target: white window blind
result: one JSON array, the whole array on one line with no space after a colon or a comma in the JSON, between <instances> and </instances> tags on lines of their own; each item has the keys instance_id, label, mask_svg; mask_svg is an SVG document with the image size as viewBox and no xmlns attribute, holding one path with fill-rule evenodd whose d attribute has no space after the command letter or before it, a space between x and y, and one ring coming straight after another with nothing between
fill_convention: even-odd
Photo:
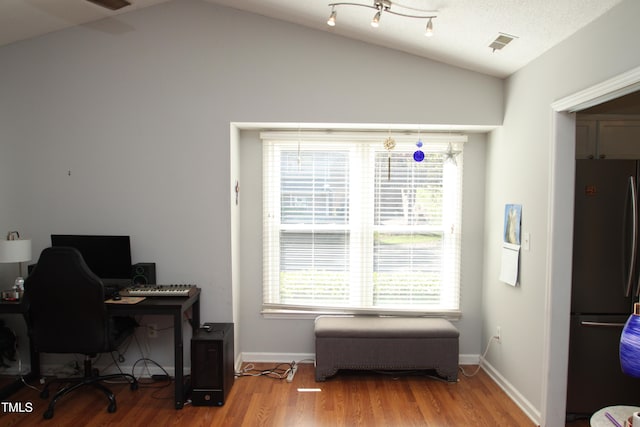
<instances>
[{"instance_id":1,"label":"white window blind","mask_svg":"<svg viewBox=\"0 0 640 427\"><path fill-rule=\"evenodd\" d=\"M340 313L371 312L375 313L456 314L460 311L460 259L463 145L466 135L421 134L422 148L417 148L418 135L394 136L396 148L387 152L383 143L387 135L363 133L355 134L282 133L261 133L263 141L263 312L290 311ZM425 154L423 162L416 162L412 154L419 149Z\"/></svg>"}]
</instances>

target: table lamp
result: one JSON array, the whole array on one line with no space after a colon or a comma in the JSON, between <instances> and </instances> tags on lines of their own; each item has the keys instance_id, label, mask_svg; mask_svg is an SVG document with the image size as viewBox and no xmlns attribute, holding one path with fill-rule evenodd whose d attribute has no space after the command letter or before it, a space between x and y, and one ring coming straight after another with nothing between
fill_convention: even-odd
<instances>
[{"instance_id":1,"label":"table lamp","mask_svg":"<svg viewBox=\"0 0 640 427\"><path fill-rule=\"evenodd\" d=\"M6 240L0 240L0 263L18 263L19 269L19 275L16 279L14 288L18 290L22 290L22 286L24 282L22 271L22 262L27 262L31 260L31 239L21 239L19 233L16 231L12 231L7 234Z\"/></svg>"},{"instance_id":2,"label":"table lamp","mask_svg":"<svg viewBox=\"0 0 640 427\"><path fill-rule=\"evenodd\" d=\"M634 312L630 315L623 328L620 340L619 353L621 366L623 373L632 377L640 378L640 303L634 303Z\"/></svg>"}]
</instances>

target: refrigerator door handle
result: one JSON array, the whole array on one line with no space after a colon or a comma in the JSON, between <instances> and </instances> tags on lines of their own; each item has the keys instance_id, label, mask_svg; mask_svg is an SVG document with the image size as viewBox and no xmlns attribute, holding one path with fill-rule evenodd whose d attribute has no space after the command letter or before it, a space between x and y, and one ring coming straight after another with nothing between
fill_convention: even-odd
<instances>
[{"instance_id":1,"label":"refrigerator door handle","mask_svg":"<svg viewBox=\"0 0 640 427\"><path fill-rule=\"evenodd\" d=\"M636 187L634 177L630 175L629 180L627 194L627 198L625 203L623 224L627 224L626 217L629 211L628 207L629 201L630 198L631 212L631 251L627 275L624 281L623 288L624 296L627 297L631 296L631 292L636 260L637 220L637 202ZM622 233L627 233L630 231L625 228ZM627 239L623 239L624 242Z\"/></svg>"},{"instance_id":2,"label":"refrigerator door handle","mask_svg":"<svg viewBox=\"0 0 640 427\"><path fill-rule=\"evenodd\" d=\"M581 324L583 326L604 327L624 327L625 323L615 322L602 322L586 321L582 321Z\"/></svg>"}]
</instances>

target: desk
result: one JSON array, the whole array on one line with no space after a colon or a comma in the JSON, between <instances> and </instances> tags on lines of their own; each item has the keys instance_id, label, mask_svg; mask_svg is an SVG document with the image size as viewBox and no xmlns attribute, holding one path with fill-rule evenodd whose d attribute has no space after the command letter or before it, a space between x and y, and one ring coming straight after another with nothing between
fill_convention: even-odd
<instances>
[{"instance_id":1,"label":"desk","mask_svg":"<svg viewBox=\"0 0 640 427\"><path fill-rule=\"evenodd\" d=\"M200 325L200 288L192 297L148 297L144 300L136 304L107 304L107 310L110 315L130 316L135 315L168 315L173 317L174 337L174 347L175 389L174 396L176 409L182 409L184 405L185 390L184 377L183 333L182 318L185 313L190 307L192 311L191 324L194 335ZM13 313L22 314L26 313L26 305L21 302L1 302L0 307L0 314L7 313ZM40 359L39 354L30 350L31 372L27 378L36 378L40 376ZM3 399L21 387L21 381L17 380L18 384L12 385L10 390L8 385L5 389L0 390L0 398Z\"/></svg>"},{"instance_id":2,"label":"desk","mask_svg":"<svg viewBox=\"0 0 640 427\"><path fill-rule=\"evenodd\" d=\"M136 304L107 304L107 308L110 315L169 315L173 317L174 337L175 399L175 405L176 409L183 409L185 393L183 369L184 369L182 316L190 307L192 311L191 325L194 336L200 325L200 288L196 292L192 297L148 297L144 300Z\"/></svg>"}]
</instances>

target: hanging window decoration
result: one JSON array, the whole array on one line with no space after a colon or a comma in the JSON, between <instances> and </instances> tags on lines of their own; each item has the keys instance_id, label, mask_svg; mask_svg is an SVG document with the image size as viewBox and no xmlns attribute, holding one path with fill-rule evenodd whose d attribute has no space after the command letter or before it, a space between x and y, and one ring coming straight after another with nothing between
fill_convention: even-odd
<instances>
[{"instance_id":1,"label":"hanging window decoration","mask_svg":"<svg viewBox=\"0 0 640 427\"><path fill-rule=\"evenodd\" d=\"M449 142L447 150L444 154L444 161L450 163L457 167L457 162L456 158L461 152L462 151L457 151L453 149L453 145Z\"/></svg>"},{"instance_id":2,"label":"hanging window decoration","mask_svg":"<svg viewBox=\"0 0 640 427\"><path fill-rule=\"evenodd\" d=\"M390 136L385 140L384 144L384 148L388 151L388 180L390 180L391 168L391 150L393 150L394 149L396 145L396 141Z\"/></svg>"},{"instance_id":3,"label":"hanging window decoration","mask_svg":"<svg viewBox=\"0 0 640 427\"><path fill-rule=\"evenodd\" d=\"M421 151L421 147L424 145L419 137L417 144L415 145L419 148L413 153L413 157L416 162L420 162L423 161L425 156L423 151Z\"/></svg>"}]
</instances>

